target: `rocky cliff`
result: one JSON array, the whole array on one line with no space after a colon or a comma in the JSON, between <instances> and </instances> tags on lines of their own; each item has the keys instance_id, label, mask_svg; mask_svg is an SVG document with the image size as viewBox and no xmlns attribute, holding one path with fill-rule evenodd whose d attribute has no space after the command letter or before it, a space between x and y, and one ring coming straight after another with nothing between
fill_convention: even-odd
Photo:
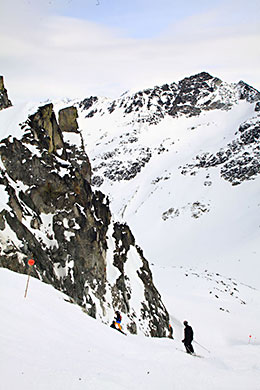
<instances>
[{"instance_id":1,"label":"rocky cliff","mask_svg":"<svg viewBox=\"0 0 260 390\"><path fill-rule=\"evenodd\" d=\"M52 104L47 104L28 117L27 122L20 124L23 134L20 139L10 136L0 141L0 194L1 198L0 223L0 266L22 273L28 273L27 261L32 256L35 262L32 275L43 281L51 284L71 297L71 301L77 303L90 315L108 324L112 321L115 309L122 312L124 329L132 333L142 332L146 335L163 337L168 327L169 316L154 285L149 265L128 226L113 219L109 206L109 199L101 191L93 191L91 183L92 172L90 162L84 148L81 133L78 129L76 107L68 107L59 111L57 120Z\"/></svg>"},{"instance_id":2,"label":"rocky cliff","mask_svg":"<svg viewBox=\"0 0 260 390\"><path fill-rule=\"evenodd\" d=\"M3 76L0 75L0 110L7 108L11 106L12 106L12 104L10 100L9 101L8 96L6 88L4 86L4 81Z\"/></svg>"}]
</instances>

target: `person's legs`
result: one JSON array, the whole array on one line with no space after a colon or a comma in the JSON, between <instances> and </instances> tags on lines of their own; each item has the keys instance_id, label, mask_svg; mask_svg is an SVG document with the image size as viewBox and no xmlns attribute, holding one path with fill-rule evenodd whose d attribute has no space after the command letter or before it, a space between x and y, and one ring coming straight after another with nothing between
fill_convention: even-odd
<instances>
[{"instance_id":1,"label":"person's legs","mask_svg":"<svg viewBox=\"0 0 260 390\"><path fill-rule=\"evenodd\" d=\"M192 345L190 344L192 343L185 343L184 346L185 344L186 352L190 354L194 353L194 350Z\"/></svg>"}]
</instances>

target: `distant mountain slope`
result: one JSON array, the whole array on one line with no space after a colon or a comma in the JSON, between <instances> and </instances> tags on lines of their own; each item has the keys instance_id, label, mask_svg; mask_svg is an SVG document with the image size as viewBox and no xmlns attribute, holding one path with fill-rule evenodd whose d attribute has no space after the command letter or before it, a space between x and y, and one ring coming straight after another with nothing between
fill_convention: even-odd
<instances>
[{"instance_id":1,"label":"distant mountain slope","mask_svg":"<svg viewBox=\"0 0 260 390\"><path fill-rule=\"evenodd\" d=\"M85 117L90 118L108 113L120 112L126 118L134 119L139 123L157 124L164 118L168 116L178 117L184 114L189 117L196 116L205 111L209 111L218 109L227 110L231 108L234 103L238 103L239 100L245 100L248 102L253 103L260 100L260 93L252 87L241 81L236 84L230 84L223 82L219 79L210 75L203 71L202 73L186 78L177 83L166 84L134 93L126 93L118 99L112 101L108 100L104 100L97 97L91 97L84 100L80 103L80 107L86 112Z\"/></svg>"},{"instance_id":2,"label":"distant mountain slope","mask_svg":"<svg viewBox=\"0 0 260 390\"><path fill-rule=\"evenodd\" d=\"M145 254L157 264L195 264L229 273L233 272L237 276L259 285L255 272L260 252L259 227L258 219L259 211L260 152L259 148L260 126L260 95L258 91L244 82L229 84L203 72L180 81L134 93L126 93L116 100L94 97L88 98L78 104L79 110L79 125L93 169L92 183L110 197L112 211L121 216L122 220L130 223L134 232L139 239Z\"/></svg>"}]
</instances>

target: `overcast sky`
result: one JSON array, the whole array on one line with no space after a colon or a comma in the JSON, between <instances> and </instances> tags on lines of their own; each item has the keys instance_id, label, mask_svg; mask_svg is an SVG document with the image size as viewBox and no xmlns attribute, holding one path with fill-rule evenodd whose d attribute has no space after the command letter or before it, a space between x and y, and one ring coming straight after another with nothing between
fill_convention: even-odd
<instances>
[{"instance_id":1,"label":"overcast sky","mask_svg":"<svg viewBox=\"0 0 260 390\"><path fill-rule=\"evenodd\" d=\"M0 72L5 78L5 85L13 102L23 100L42 100L62 97L81 98L93 95L117 97L128 89L139 89L172 82L205 70L227 82L237 82L241 79L260 90L260 0L195 0L178 1L171 0L0 0Z\"/></svg>"}]
</instances>

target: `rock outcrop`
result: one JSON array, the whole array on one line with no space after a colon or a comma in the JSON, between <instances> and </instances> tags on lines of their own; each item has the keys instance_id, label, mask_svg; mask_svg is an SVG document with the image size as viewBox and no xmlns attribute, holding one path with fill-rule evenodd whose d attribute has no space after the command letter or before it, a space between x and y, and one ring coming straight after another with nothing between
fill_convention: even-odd
<instances>
[{"instance_id":1,"label":"rock outcrop","mask_svg":"<svg viewBox=\"0 0 260 390\"><path fill-rule=\"evenodd\" d=\"M74 106L66 108L60 110L59 113L59 126L62 132L77 132L78 128L78 124L77 121L78 115L76 107L72 107Z\"/></svg>"},{"instance_id":2,"label":"rock outcrop","mask_svg":"<svg viewBox=\"0 0 260 390\"><path fill-rule=\"evenodd\" d=\"M109 199L99 191L93 192L91 185L91 165L85 152L76 119L77 111L75 107L67 107L59 112L59 123L57 120L51 103L39 108L22 126L24 133L21 139L9 137L0 141L0 196L6 200L0 211L0 266L8 268L17 272L26 273L28 269L27 261L32 256L35 260L33 275L69 295L72 301L78 304L91 316L109 324L113 317L115 310L120 310L123 317L123 324L129 332L162 337L166 334L169 320L168 314L154 285L151 272L141 250L137 245L129 227L113 220L109 207Z\"/></svg>"},{"instance_id":3,"label":"rock outcrop","mask_svg":"<svg viewBox=\"0 0 260 390\"><path fill-rule=\"evenodd\" d=\"M3 76L0 76L0 110L7 108L11 106L12 106L12 104L10 100L9 101L8 96L6 88L4 86L4 80Z\"/></svg>"},{"instance_id":4,"label":"rock outcrop","mask_svg":"<svg viewBox=\"0 0 260 390\"><path fill-rule=\"evenodd\" d=\"M197 156L194 159L195 161L180 168L182 174L195 174L200 169L207 169L211 167L221 166L220 172L221 177L229 182L233 185L239 185L244 181L253 179L260 174L260 149L259 145L260 133L260 121L258 116L257 116L241 124L237 132L238 136L224 148L215 153L211 153L207 152Z\"/></svg>"}]
</instances>

